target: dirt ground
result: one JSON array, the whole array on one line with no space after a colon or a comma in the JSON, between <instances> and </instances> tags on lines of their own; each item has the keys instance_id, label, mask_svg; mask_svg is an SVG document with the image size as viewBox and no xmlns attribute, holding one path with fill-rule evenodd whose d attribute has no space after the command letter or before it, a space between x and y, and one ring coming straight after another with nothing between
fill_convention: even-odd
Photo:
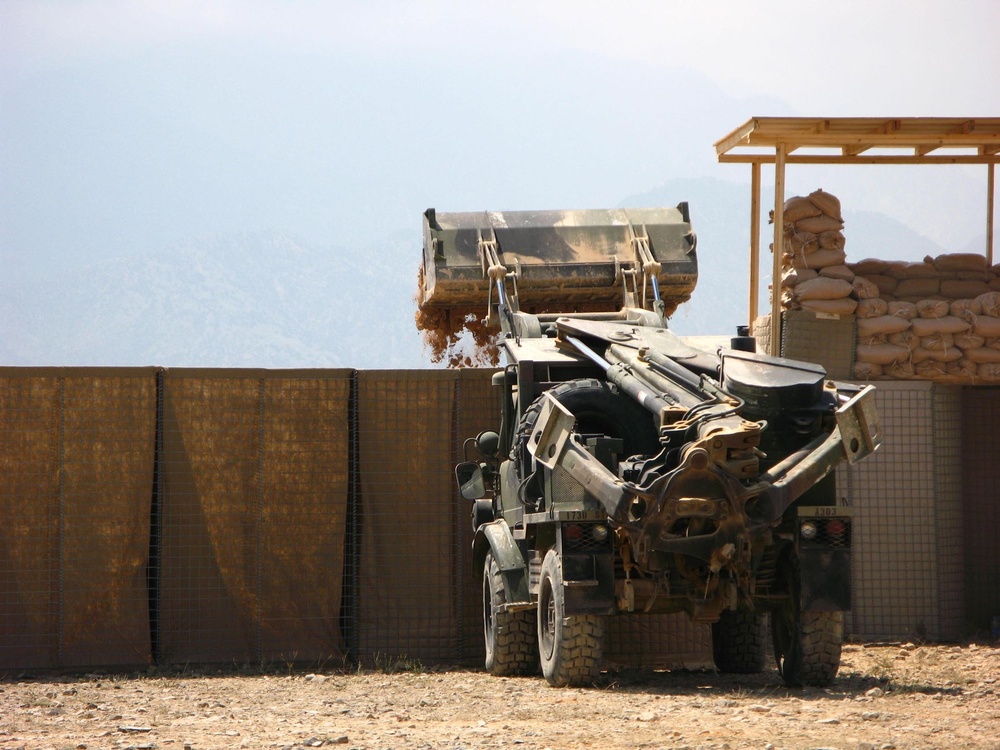
<instances>
[{"instance_id":1,"label":"dirt ground","mask_svg":"<svg viewBox=\"0 0 1000 750\"><path fill-rule=\"evenodd\" d=\"M262 674L187 672L66 676L0 675L0 750L52 748L164 748L174 750L222 748L465 748L552 748L708 748L717 749L840 748L866 750L921 748L1000 748L1000 646L864 645L846 645L838 678L826 689L785 689L774 669L752 676L732 676L697 670L666 672L634 671L605 673L593 688L552 689L540 678L495 678L478 671L428 669L404 661L371 671L310 673L292 670L271 670Z\"/></svg>"}]
</instances>

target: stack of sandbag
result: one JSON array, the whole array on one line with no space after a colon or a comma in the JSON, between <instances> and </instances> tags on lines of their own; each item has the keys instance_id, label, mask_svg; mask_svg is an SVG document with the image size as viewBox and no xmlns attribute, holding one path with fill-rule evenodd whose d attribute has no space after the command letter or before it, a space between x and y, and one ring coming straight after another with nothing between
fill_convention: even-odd
<instances>
[{"instance_id":1,"label":"stack of sandbag","mask_svg":"<svg viewBox=\"0 0 1000 750\"><path fill-rule=\"evenodd\" d=\"M1000 380L1000 291L988 291L974 298L949 300L938 298L916 300L881 299L884 309L875 305L858 308L856 353L854 374L857 379L888 378L969 379ZM855 279L874 284L870 279L860 276Z\"/></svg>"},{"instance_id":2,"label":"stack of sandbag","mask_svg":"<svg viewBox=\"0 0 1000 750\"><path fill-rule=\"evenodd\" d=\"M880 298L887 301L901 300L915 303L925 299L949 300L972 299L991 291L1000 291L1000 264L990 268L984 255L969 253L944 254L935 258L927 257L921 262L864 260L848 266L858 276L864 277L878 288Z\"/></svg>"},{"instance_id":3,"label":"stack of sandbag","mask_svg":"<svg viewBox=\"0 0 1000 750\"><path fill-rule=\"evenodd\" d=\"M799 196L789 198L784 205L782 264L782 305L785 310L804 309L819 313L846 315L853 314L858 303L853 294L854 273L846 264L844 226L839 199L819 189L805 197Z\"/></svg>"}]
</instances>

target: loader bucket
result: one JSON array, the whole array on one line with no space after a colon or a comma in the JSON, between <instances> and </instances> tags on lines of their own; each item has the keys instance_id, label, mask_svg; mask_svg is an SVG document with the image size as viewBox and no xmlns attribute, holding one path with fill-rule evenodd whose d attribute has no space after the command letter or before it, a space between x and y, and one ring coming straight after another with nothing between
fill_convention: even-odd
<instances>
[{"instance_id":1,"label":"loader bucket","mask_svg":"<svg viewBox=\"0 0 1000 750\"><path fill-rule=\"evenodd\" d=\"M499 262L514 276L521 310L529 313L613 312L623 308L623 285L616 277L619 268L636 266L635 236L647 239L650 253L660 270L655 275L667 315L691 295L698 277L694 238L685 202L674 208L544 211L442 213L430 208L424 215L424 243L418 302L421 309L453 313L484 312L490 291L480 239L495 239Z\"/></svg>"}]
</instances>

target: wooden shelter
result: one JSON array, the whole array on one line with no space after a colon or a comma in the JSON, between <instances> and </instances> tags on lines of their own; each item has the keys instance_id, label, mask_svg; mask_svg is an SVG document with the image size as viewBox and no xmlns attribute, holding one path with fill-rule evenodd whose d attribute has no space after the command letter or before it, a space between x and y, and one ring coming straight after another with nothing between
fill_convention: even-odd
<instances>
[{"instance_id":1,"label":"wooden shelter","mask_svg":"<svg viewBox=\"0 0 1000 750\"><path fill-rule=\"evenodd\" d=\"M749 323L751 327L758 313L761 164L775 164L774 226L774 249L782 248L784 192L786 164L983 164L987 166L986 257L991 265L994 257L994 217L995 167L1000 161L1000 118L864 118L754 117L715 143L719 162L751 164L752 172ZM773 267L771 303L771 354L777 354L780 347L780 272L781 254L773 252Z\"/></svg>"}]
</instances>

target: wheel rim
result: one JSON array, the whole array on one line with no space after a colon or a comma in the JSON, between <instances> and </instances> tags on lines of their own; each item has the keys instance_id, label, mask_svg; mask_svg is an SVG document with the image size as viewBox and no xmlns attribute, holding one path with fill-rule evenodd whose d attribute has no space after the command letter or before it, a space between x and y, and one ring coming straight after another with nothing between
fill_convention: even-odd
<instances>
[{"instance_id":1,"label":"wheel rim","mask_svg":"<svg viewBox=\"0 0 1000 750\"><path fill-rule=\"evenodd\" d=\"M542 657L547 660L552 658L554 651L556 620L555 603L551 588L551 583L546 579L543 583L542 599L540 609L543 616L540 641Z\"/></svg>"},{"instance_id":2,"label":"wheel rim","mask_svg":"<svg viewBox=\"0 0 1000 750\"><path fill-rule=\"evenodd\" d=\"M493 592L490 583L491 574L488 564L484 570L483 589L483 611L484 633L486 648L488 652L492 651L494 630Z\"/></svg>"}]
</instances>

